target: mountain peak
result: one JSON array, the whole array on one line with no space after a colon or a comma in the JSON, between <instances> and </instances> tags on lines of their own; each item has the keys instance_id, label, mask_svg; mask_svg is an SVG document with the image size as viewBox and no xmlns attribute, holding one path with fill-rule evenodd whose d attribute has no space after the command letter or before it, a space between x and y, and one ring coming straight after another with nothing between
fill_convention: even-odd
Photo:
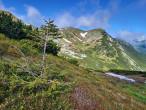
<instances>
[{"instance_id":1,"label":"mountain peak","mask_svg":"<svg viewBox=\"0 0 146 110\"><path fill-rule=\"evenodd\" d=\"M135 70L145 70L141 59L139 54L131 45L126 42L112 38L104 29L100 28L95 29L87 31L84 31L76 28L70 27L67 28L63 30L61 30L63 38L61 41L62 48L61 49L60 55L66 56L69 58L75 58L79 60L80 61L80 65L84 67L88 67L93 69L106 70L115 69L120 68L118 69Z\"/></svg>"}]
</instances>

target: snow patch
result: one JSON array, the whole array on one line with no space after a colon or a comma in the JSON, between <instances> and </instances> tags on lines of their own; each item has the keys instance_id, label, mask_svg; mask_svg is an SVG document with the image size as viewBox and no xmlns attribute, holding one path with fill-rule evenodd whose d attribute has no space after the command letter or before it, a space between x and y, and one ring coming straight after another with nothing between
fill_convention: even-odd
<instances>
[{"instance_id":1,"label":"snow patch","mask_svg":"<svg viewBox=\"0 0 146 110\"><path fill-rule=\"evenodd\" d=\"M28 26L32 24L26 23L25 24L25 25L29 25Z\"/></svg>"},{"instance_id":2,"label":"snow patch","mask_svg":"<svg viewBox=\"0 0 146 110\"><path fill-rule=\"evenodd\" d=\"M105 74L115 77L126 80L130 82L135 82L135 80L133 79L128 78L124 76L119 75L112 73L105 73Z\"/></svg>"},{"instance_id":3,"label":"snow patch","mask_svg":"<svg viewBox=\"0 0 146 110\"><path fill-rule=\"evenodd\" d=\"M82 59L83 58L88 57L84 54L81 54Z\"/></svg>"},{"instance_id":4,"label":"snow patch","mask_svg":"<svg viewBox=\"0 0 146 110\"><path fill-rule=\"evenodd\" d=\"M62 39L64 40L68 43L73 43L68 40L64 38Z\"/></svg>"},{"instance_id":5,"label":"snow patch","mask_svg":"<svg viewBox=\"0 0 146 110\"><path fill-rule=\"evenodd\" d=\"M78 40L82 41L82 40L77 37L78 39Z\"/></svg>"},{"instance_id":6,"label":"snow patch","mask_svg":"<svg viewBox=\"0 0 146 110\"><path fill-rule=\"evenodd\" d=\"M109 41L109 45L112 46L112 45Z\"/></svg>"},{"instance_id":7,"label":"snow patch","mask_svg":"<svg viewBox=\"0 0 146 110\"><path fill-rule=\"evenodd\" d=\"M72 40L76 42L76 39L72 38Z\"/></svg>"},{"instance_id":8,"label":"snow patch","mask_svg":"<svg viewBox=\"0 0 146 110\"><path fill-rule=\"evenodd\" d=\"M83 33L80 33L80 35L84 38L87 34L87 32Z\"/></svg>"},{"instance_id":9,"label":"snow patch","mask_svg":"<svg viewBox=\"0 0 146 110\"><path fill-rule=\"evenodd\" d=\"M113 42L113 39L109 36L107 37L109 41Z\"/></svg>"},{"instance_id":10,"label":"snow patch","mask_svg":"<svg viewBox=\"0 0 146 110\"><path fill-rule=\"evenodd\" d=\"M88 56L84 55L86 54L76 53L74 51L70 50L69 46L68 48L67 45L63 45L61 49L61 52L64 54L66 54L72 57L73 58L80 59L82 59Z\"/></svg>"}]
</instances>

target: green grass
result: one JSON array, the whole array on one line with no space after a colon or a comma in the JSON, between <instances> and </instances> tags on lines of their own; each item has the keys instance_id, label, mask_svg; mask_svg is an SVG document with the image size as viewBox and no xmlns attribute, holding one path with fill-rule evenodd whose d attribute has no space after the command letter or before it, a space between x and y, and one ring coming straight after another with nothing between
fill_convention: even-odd
<instances>
[{"instance_id":1,"label":"green grass","mask_svg":"<svg viewBox=\"0 0 146 110\"><path fill-rule=\"evenodd\" d=\"M146 85L137 85L129 84L125 84L119 83L121 84L117 84L127 92L137 99L145 104L146 104L146 95L145 97L146 91Z\"/></svg>"}]
</instances>

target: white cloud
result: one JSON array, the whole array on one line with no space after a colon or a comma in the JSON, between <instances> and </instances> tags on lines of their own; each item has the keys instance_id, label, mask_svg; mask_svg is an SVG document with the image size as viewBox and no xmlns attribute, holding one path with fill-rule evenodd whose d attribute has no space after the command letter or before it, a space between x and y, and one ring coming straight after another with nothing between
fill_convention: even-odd
<instances>
[{"instance_id":1,"label":"white cloud","mask_svg":"<svg viewBox=\"0 0 146 110\"><path fill-rule=\"evenodd\" d=\"M142 7L146 6L146 0L138 0L137 5L138 7Z\"/></svg>"},{"instance_id":2,"label":"white cloud","mask_svg":"<svg viewBox=\"0 0 146 110\"><path fill-rule=\"evenodd\" d=\"M138 40L139 42L145 40L146 40L146 35L142 35L141 37L137 38L137 42Z\"/></svg>"},{"instance_id":3,"label":"white cloud","mask_svg":"<svg viewBox=\"0 0 146 110\"><path fill-rule=\"evenodd\" d=\"M5 8L1 0L0 1L0 9L2 10L6 9Z\"/></svg>"},{"instance_id":4,"label":"white cloud","mask_svg":"<svg viewBox=\"0 0 146 110\"><path fill-rule=\"evenodd\" d=\"M8 11L12 13L16 10L15 9L14 7L6 8L3 3L2 0L0 0L0 10L3 10Z\"/></svg>"},{"instance_id":5,"label":"white cloud","mask_svg":"<svg viewBox=\"0 0 146 110\"><path fill-rule=\"evenodd\" d=\"M58 27L61 28L68 27L74 25L75 19L69 12L64 12L63 14L59 15L55 21L55 25L56 23Z\"/></svg>"},{"instance_id":6,"label":"white cloud","mask_svg":"<svg viewBox=\"0 0 146 110\"><path fill-rule=\"evenodd\" d=\"M109 7L111 7L113 11L117 11L119 6L121 2L121 0L110 0L109 5Z\"/></svg>"},{"instance_id":7,"label":"white cloud","mask_svg":"<svg viewBox=\"0 0 146 110\"><path fill-rule=\"evenodd\" d=\"M20 15L20 18L25 22L32 24L41 24L44 17L40 14L39 10L38 10L34 7L33 6L25 5L25 7L27 14L25 15Z\"/></svg>"},{"instance_id":8,"label":"white cloud","mask_svg":"<svg viewBox=\"0 0 146 110\"><path fill-rule=\"evenodd\" d=\"M78 17L76 17L72 15L70 14L72 13L66 12L56 18L58 19L55 20L55 24L57 24L59 28L70 27L70 26L78 28L81 27L86 27L88 29L93 29L98 27L102 27L104 28L109 27L109 24L108 24L110 17L110 13L108 11L104 10L101 10L97 11L95 13L86 15L82 15Z\"/></svg>"},{"instance_id":9,"label":"white cloud","mask_svg":"<svg viewBox=\"0 0 146 110\"><path fill-rule=\"evenodd\" d=\"M117 32L116 33L115 37L126 41L132 44L136 43L135 42L135 41L139 41L146 40L146 34L144 33L137 32L139 33L136 32L124 30L121 30Z\"/></svg>"},{"instance_id":10,"label":"white cloud","mask_svg":"<svg viewBox=\"0 0 146 110\"><path fill-rule=\"evenodd\" d=\"M60 28L71 27L75 27L77 28L84 27L88 29L101 28L108 28L110 26L109 23L109 22L111 15L110 11L106 10L97 10L91 13L82 14L79 16L77 16L73 14L70 12L64 12L58 15L55 20L55 24Z\"/></svg>"},{"instance_id":11,"label":"white cloud","mask_svg":"<svg viewBox=\"0 0 146 110\"><path fill-rule=\"evenodd\" d=\"M0 10L3 10L11 12L12 14L23 21L23 22L35 25L40 26L38 25L42 24L43 20L44 17L40 14L39 10L32 6L26 5L24 5L24 7L26 10L26 14L22 14L24 15L16 13L16 11L14 7L6 8L3 3L2 0L0 0Z\"/></svg>"},{"instance_id":12,"label":"white cloud","mask_svg":"<svg viewBox=\"0 0 146 110\"><path fill-rule=\"evenodd\" d=\"M55 20L55 24L58 25L59 28L72 27L80 28L83 27L87 29L103 28L106 29L110 27L110 26L109 22L113 14L118 10L118 6L119 6L121 0L109 0L111 1L107 2L107 6L105 7L100 6L100 0L84 0L76 4L78 5L70 8L72 9L65 12L62 12L62 13L56 16ZM90 10L89 8L90 6Z\"/></svg>"},{"instance_id":13,"label":"white cloud","mask_svg":"<svg viewBox=\"0 0 146 110\"><path fill-rule=\"evenodd\" d=\"M30 24L32 24L36 26L40 26L42 24L43 20L44 17L40 14L39 9L38 11L35 7L27 5L24 5L25 11L26 9L26 14L22 15L21 14L13 13L13 14L24 22Z\"/></svg>"},{"instance_id":14,"label":"white cloud","mask_svg":"<svg viewBox=\"0 0 146 110\"><path fill-rule=\"evenodd\" d=\"M99 27L105 28L109 27L110 13L108 10L99 10L94 13L86 15L83 15L77 18L76 17L77 21L74 23L77 23L75 27L82 27L83 26L89 29L93 29Z\"/></svg>"}]
</instances>

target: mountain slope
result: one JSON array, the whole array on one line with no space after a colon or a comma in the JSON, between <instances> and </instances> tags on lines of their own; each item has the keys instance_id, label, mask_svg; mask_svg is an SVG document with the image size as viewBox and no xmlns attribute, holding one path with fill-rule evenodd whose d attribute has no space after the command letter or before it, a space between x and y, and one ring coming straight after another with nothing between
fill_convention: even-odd
<instances>
[{"instance_id":1,"label":"mountain slope","mask_svg":"<svg viewBox=\"0 0 146 110\"><path fill-rule=\"evenodd\" d=\"M0 10L0 13L3 13L9 15L11 14L12 16L12 20L16 22L19 20L19 19L10 13L11 12ZM23 23L22 20L21 22Z\"/></svg>"},{"instance_id":2,"label":"mountain slope","mask_svg":"<svg viewBox=\"0 0 146 110\"><path fill-rule=\"evenodd\" d=\"M130 84L128 91L123 89L128 82L126 82L116 79L103 76L103 73L95 72L89 72L80 67L74 65L57 56L49 55L51 54L46 54L46 63L45 72L43 76L41 75L42 65L42 59L43 53L38 45L39 41L33 40L26 37L22 39L17 39L13 36L11 39L7 36L0 33L0 110L19 110L24 109L33 110L31 109L40 110L38 109L45 110L89 110L93 109L110 110L108 109L114 110L121 109L126 110L130 109L137 110L144 110L146 101L144 96L145 92L145 88L139 84ZM72 43L66 39L61 40L56 42L62 42L68 44L65 42ZM83 31L80 37L84 37L87 33ZM84 55L78 57L83 58L86 56ZM136 95L133 88L137 90ZM76 29L75 32L79 31L81 30ZM21 33L19 37L22 37ZM120 85L117 83L121 82ZM53 46L49 48L54 48ZM91 39L89 42L93 40Z\"/></svg>"},{"instance_id":3,"label":"mountain slope","mask_svg":"<svg viewBox=\"0 0 146 110\"><path fill-rule=\"evenodd\" d=\"M36 29L37 27L31 24L24 23L23 21L19 19L15 16L9 12L8 11L0 10L0 13L3 13L8 15L12 15L12 20L16 22L19 20L20 21L22 21L20 22L26 25L31 25L32 27L32 29Z\"/></svg>"},{"instance_id":4,"label":"mountain slope","mask_svg":"<svg viewBox=\"0 0 146 110\"><path fill-rule=\"evenodd\" d=\"M136 50L133 46L126 42L121 40L118 40L119 44L121 44L126 51L129 56L133 59L136 60L134 61L138 63L137 64L142 66L145 67L146 67L146 55L141 53L137 51Z\"/></svg>"},{"instance_id":5,"label":"mountain slope","mask_svg":"<svg viewBox=\"0 0 146 110\"><path fill-rule=\"evenodd\" d=\"M47 54L46 65L46 72L44 78L47 78L51 79L51 83L41 77L35 78L27 73L29 72L22 69L25 65L25 59L29 60L28 66L36 73L39 75L42 63L41 61L43 53L37 50L37 48L33 48L31 44L23 41L25 41L24 39L19 41L17 40L11 40L5 37L4 35L0 34L0 45L8 45L3 48L7 48L7 50L0 61L0 109L4 110L6 109L10 109L14 110L19 109L57 109L70 110L75 109L80 110L103 109L107 110L110 109L144 109L145 105L139 101L123 90L115 84L111 83L111 78L110 82L106 81L104 77L99 73L94 73L90 72L90 73L83 69L61 59L59 57ZM12 47L19 47L22 51L24 47L26 53L26 59L18 49ZM0 46L0 51L2 48L2 46Z\"/></svg>"},{"instance_id":6,"label":"mountain slope","mask_svg":"<svg viewBox=\"0 0 146 110\"><path fill-rule=\"evenodd\" d=\"M74 58L79 60L80 64L80 66L87 68L91 68L92 69L106 71L112 69L118 69L131 70L135 70L146 71L145 64L146 66L146 62L140 59L140 57L138 57L135 55L132 54L136 52L135 51L133 48L129 53L128 50L129 49L126 49L122 43L117 40L113 38L109 35L102 29L96 29L88 31L85 31L70 27L69 28L61 29L60 32L62 33L63 39L56 41L58 43L62 46L60 54L61 56L65 56L69 58ZM143 58L146 58L146 56L142 54ZM130 46L126 48L132 48ZM141 55L138 53L137 51L137 55Z\"/></svg>"}]
</instances>

